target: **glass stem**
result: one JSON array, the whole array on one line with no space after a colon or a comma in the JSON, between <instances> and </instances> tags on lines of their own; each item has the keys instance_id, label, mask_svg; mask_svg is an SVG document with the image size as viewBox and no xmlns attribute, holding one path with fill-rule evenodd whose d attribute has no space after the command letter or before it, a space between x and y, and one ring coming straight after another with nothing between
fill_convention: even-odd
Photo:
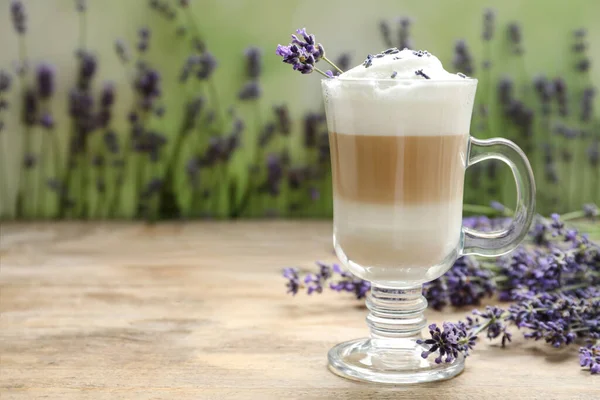
<instances>
[{"instance_id":1,"label":"glass stem","mask_svg":"<svg viewBox=\"0 0 600 400\"><path fill-rule=\"evenodd\" d=\"M382 287L373 284L366 300L366 305L370 312L366 319L371 332L371 339L420 338L422 329L426 326L426 319L424 315L424 311L427 307L427 301L422 294L422 286L401 289L397 288Z\"/></svg>"}]
</instances>

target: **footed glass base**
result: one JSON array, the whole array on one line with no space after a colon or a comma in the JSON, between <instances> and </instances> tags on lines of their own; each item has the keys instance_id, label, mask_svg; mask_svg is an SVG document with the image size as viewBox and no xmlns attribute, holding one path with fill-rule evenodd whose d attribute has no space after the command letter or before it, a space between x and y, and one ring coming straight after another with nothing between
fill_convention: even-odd
<instances>
[{"instance_id":1,"label":"footed glass base","mask_svg":"<svg viewBox=\"0 0 600 400\"><path fill-rule=\"evenodd\" d=\"M394 384L406 384L430 382L449 379L461 373L464 368L464 357L461 355L451 363L435 364L435 354L425 360L420 354L428 348L416 343L416 339L410 338L396 338L392 340L384 339L371 339L367 338L349 341L339 344L330 350L328 354L329 368L336 374L345 378L361 381Z\"/></svg>"}]
</instances>

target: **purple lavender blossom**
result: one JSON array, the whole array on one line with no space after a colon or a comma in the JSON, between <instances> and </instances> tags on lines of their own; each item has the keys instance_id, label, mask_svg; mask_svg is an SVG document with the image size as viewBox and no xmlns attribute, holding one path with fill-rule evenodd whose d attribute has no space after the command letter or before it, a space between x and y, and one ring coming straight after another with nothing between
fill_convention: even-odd
<instances>
[{"instance_id":1,"label":"purple lavender blossom","mask_svg":"<svg viewBox=\"0 0 600 400\"><path fill-rule=\"evenodd\" d=\"M51 114L50 114L46 112L41 117L39 121L39 124L44 128L49 130L53 128L54 126L54 120Z\"/></svg>"},{"instance_id":2,"label":"purple lavender blossom","mask_svg":"<svg viewBox=\"0 0 600 400\"><path fill-rule=\"evenodd\" d=\"M293 69L305 74L311 73L316 70L325 76L324 72L315 67L316 63L323 59L326 60L324 47L319 43L315 43L315 36L307 33L305 28L296 30L296 34L291 35L292 39L291 43L286 46L279 44L275 53L283 58L282 62L292 65Z\"/></svg>"},{"instance_id":3,"label":"purple lavender blossom","mask_svg":"<svg viewBox=\"0 0 600 400\"><path fill-rule=\"evenodd\" d=\"M398 21L398 44L396 47L400 49L409 48L413 48L413 42L410 36L410 27L412 23L411 19L407 17L399 17L397 23Z\"/></svg>"},{"instance_id":4,"label":"purple lavender blossom","mask_svg":"<svg viewBox=\"0 0 600 400\"><path fill-rule=\"evenodd\" d=\"M473 62L472 57L465 41L466 40L461 39L456 42L454 52L455 50L455 54L453 60L453 66L458 70L467 74L467 75L471 75L474 71Z\"/></svg>"},{"instance_id":5,"label":"purple lavender blossom","mask_svg":"<svg viewBox=\"0 0 600 400\"><path fill-rule=\"evenodd\" d=\"M456 324L448 323L444 323L442 331L436 324L431 324L429 327L430 338L425 340L417 340L418 344L428 345L430 347L421 354L422 358L427 358L430 354L435 353L439 356L434 360L438 364L443 362L448 363L453 362L460 354L467 356L475 344L477 337L469 334L468 327L464 324L460 322Z\"/></svg>"},{"instance_id":6,"label":"purple lavender blossom","mask_svg":"<svg viewBox=\"0 0 600 400\"><path fill-rule=\"evenodd\" d=\"M250 47L245 50L246 62L246 71L248 79L256 79L260 76L262 67L261 64L262 52L259 48L255 47Z\"/></svg>"},{"instance_id":7,"label":"purple lavender blossom","mask_svg":"<svg viewBox=\"0 0 600 400\"><path fill-rule=\"evenodd\" d=\"M285 104L279 105L273 107L276 117L277 129L282 135L287 136L291 133L291 119L288 108Z\"/></svg>"},{"instance_id":8,"label":"purple lavender blossom","mask_svg":"<svg viewBox=\"0 0 600 400\"><path fill-rule=\"evenodd\" d=\"M78 88L81 90L86 90L88 89L95 74L97 70L97 60L95 56L91 53L85 51L80 54L80 60L78 80Z\"/></svg>"},{"instance_id":9,"label":"purple lavender blossom","mask_svg":"<svg viewBox=\"0 0 600 400\"><path fill-rule=\"evenodd\" d=\"M101 93L100 99L100 103L101 107L106 108L110 108L114 104L115 98L115 86L113 82L109 81L104 82Z\"/></svg>"},{"instance_id":10,"label":"purple lavender blossom","mask_svg":"<svg viewBox=\"0 0 600 400\"><path fill-rule=\"evenodd\" d=\"M486 325L487 337L491 340L501 336L501 341L502 347L505 347L506 343L512 341L512 334L507 331L507 326L505 322L508 317L506 312L502 309L495 306L487 306L485 312L482 312L478 310L473 310L473 315L486 320ZM477 323L478 319L474 322Z\"/></svg>"},{"instance_id":11,"label":"purple lavender blossom","mask_svg":"<svg viewBox=\"0 0 600 400\"><path fill-rule=\"evenodd\" d=\"M600 345L596 344L596 345L589 344L588 346L584 347L580 347L579 352L579 359L581 367L587 367L590 371L591 374L600 374Z\"/></svg>"},{"instance_id":12,"label":"purple lavender blossom","mask_svg":"<svg viewBox=\"0 0 600 400\"><path fill-rule=\"evenodd\" d=\"M380 31L381 34L384 42L387 47L393 47L393 45L391 37L391 30L389 25L387 21L383 20L381 20L379 25ZM340 65L340 68L345 69L341 67Z\"/></svg>"},{"instance_id":13,"label":"purple lavender blossom","mask_svg":"<svg viewBox=\"0 0 600 400\"><path fill-rule=\"evenodd\" d=\"M150 37L151 33L148 27L142 27L138 32L139 41L138 42L137 48L140 53L144 53L148 50Z\"/></svg>"},{"instance_id":14,"label":"purple lavender blossom","mask_svg":"<svg viewBox=\"0 0 600 400\"><path fill-rule=\"evenodd\" d=\"M330 289L340 292L346 292L353 293L357 299L361 299L366 296L371 287L370 282L354 277L352 274L342 269L339 264L333 264L332 270L335 275L339 275L339 279L336 276L336 280L330 283Z\"/></svg>"},{"instance_id":15,"label":"purple lavender blossom","mask_svg":"<svg viewBox=\"0 0 600 400\"><path fill-rule=\"evenodd\" d=\"M288 281L286 285L288 289L287 293L291 293L292 295L296 295L300 289L301 285L298 274L299 272L297 268L288 267L284 269L283 273L283 277L287 279Z\"/></svg>"},{"instance_id":16,"label":"purple lavender blossom","mask_svg":"<svg viewBox=\"0 0 600 400\"><path fill-rule=\"evenodd\" d=\"M36 73L37 81L37 90L39 95L41 99L47 99L53 95L55 88L55 68L51 64L43 63L38 66Z\"/></svg>"},{"instance_id":17,"label":"purple lavender blossom","mask_svg":"<svg viewBox=\"0 0 600 400\"><path fill-rule=\"evenodd\" d=\"M243 101L248 100L254 100L260 97L262 93L262 90L259 83L256 81L249 81L241 89L238 94L238 98Z\"/></svg>"},{"instance_id":18,"label":"purple lavender blossom","mask_svg":"<svg viewBox=\"0 0 600 400\"><path fill-rule=\"evenodd\" d=\"M34 125L37 121L38 103L37 98L33 90L29 89L25 92L23 99L22 120L26 126L30 126Z\"/></svg>"},{"instance_id":19,"label":"purple lavender blossom","mask_svg":"<svg viewBox=\"0 0 600 400\"><path fill-rule=\"evenodd\" d=\"M216 58L209 52L205 52L200 56L198 58L198 70L196 73L196 77L200 80L205 80L209 78L212 74L216 68L218 64Z\"/></svg>"},{"instance_id":20,"label":"purple lavender blossom","mask_svg":"<svg viewBox=\"0 0 600 400\"><path fill-rule=\"evenodd\" d=\"M593 104L596 93L595 89L593 87L589 87L584 89L582 96L581 103L581 113L580 120L583 122L587 122L592 119L593 109Z\"/></svg>"},{"instance_id":21,"label":"purple lavender blossom","mask_svg":"<svg viewBox=\"0 0 600 400\"><path fill-rule=\"evenodd\" d=\"M583 206L584 216L589 219L593 220L597 217L600 216L600 210L596 204L591 203L589 204L584 204Z\"/></svg>"},{"instance_id":22,"label":"purple lavender blossom","mask_svg":"<svg viewBox=\"0 0 600 400\"><path fill-rule=\"evenodd\" d=\"M493 37L494 32L495 28L495 11L491 9L485 9L483 16L483 32L482 37L484 41L490 41Z\"/></svg>"},{"instance_id":23,"label":"purple lavender blossom","mask_svg":"<svg viewBox=\"0 0 600 400\"><path fill-rule=\"evenodd\" d=\"M76 7L76 11L82 13L86 12L87 8L87 1L85 0L75 0Z\"/></svg>"},{"instance_id":24,"label":"purple lavender blossom","mask_svg":"<svg viewBox=\"0 0 600 400\"><path fill-rule=\"evenodd\" d=\"M11 2L10 9L12 22L15 30L19 35L24 35L26 31L26 15L25 10L23 4L21 0L12 0Z\"/></svg>"},{"instance_id":25,"label":"purple lavender blossom","mask_svg":"<svg viewBox=\"0 0 600 400\"><path fill-rule=\"evenodd\" d=\"M522 42L522 34L520 24L513 22L508 25L508 37L510 42L512 46L512 50L514 54L519 55L523 53Z\"/></svg>"},{"instance_id":26,"label":"purple lavender blossom","mask_svg":"<svg viewBox=\"0 0 600 400\"><path fill-rule=\"evenodd\" d=\"M6 72L4 70L0 69L0 94L4 93L9 91L11 86L11 79L10 75Z\"/></svg>"}]
</instances>

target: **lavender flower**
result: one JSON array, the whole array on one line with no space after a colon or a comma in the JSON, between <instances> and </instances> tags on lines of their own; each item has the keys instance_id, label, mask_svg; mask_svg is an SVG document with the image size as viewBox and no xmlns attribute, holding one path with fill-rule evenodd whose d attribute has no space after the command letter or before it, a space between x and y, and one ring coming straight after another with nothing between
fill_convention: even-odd
<instances>
[{"instance_id":1,"label":"lavender flower","mask_svg":"<svg viewBox=\"0 0 600 400\"><path fill-rule=\"evenodd\" d=\"M85 51L80 53L80 61L78 79L78 88L81 90L86 90L88 89L95 74L97 69L97 60L95 56L91 53Z\"/></svg>"},{"instance_id":2,"label":"lavender flower","mask_svg":"<svg viewBox=\"0 0 600 400\"><path fill-rule=\"evenodd\" d=\"M584 204L583 208L584 216L589 219L593 221L596 217L600 216L600 210L595 204L589 203L591 204Z\"/></svg>"},{"instance_id":3,"label":"lavender flower","mask_svg":"<svg viewBox=\"0 0 600 400\"><path fill-rule=\"evenodd\" d=\"M37 71L37 85L38 93L41 99L47 99L52 96L55 89L55 69L51 64L43 63L38 66Z\"/></svg>"},{"instance_id":4,"label":"lavender flower","mask_svg":"<svg viewBox=\"0 0 600 400\"><path fill-rule=\"evenodd\" d=\"M75 0L76 8L77 12L83 13L84 12L87 10L87 1L85 0Z\"/></svg>"},{"instance_id":5,"label":"lavender flower","mask_svg":"<svg viewBox=\"0 0 600 400\"><path fill-rule=\"evenodd\" d=\"M280 105L272 107L276 115L277 129L282 135L287 136L291 133L291 118L289 114L289 111L286 105Z\"/></svg>"},{"instance_id":6,"label":"lavender flower","mask_svg":"<svg viewBox=\"0 0 600 400\"><path fill-rule=\"evenodd\" d=\"M379 26L380 30L384 43L387 47L393 47L393 45L391 37L391 31L388 23L384 20L381 20ZM344 68L340 66L340 68L344 69L346 68Z\"/></svg>"},{"instance_id":7,"label":"lavender flower","mask_svg":"<svg viewBox=\"0 0 600 400\"><path fill-rule=\"evenodd\" d=\"M150 32L149 28L145 27L143 28L142 28L138 31L138 35L139 39L137 47L139 52L142 53L146 52L148 50L150 37Z\"/></svg>"},{"instance_id":8,"label":"lavender flower","mask_svg":"<svg viewBox=\"0 0 600 400\"><path fill-rule=\"evenodd\" d=\"M278 195L280 191L280 186L283 175L283 163L281 157L276 154L269 154L267 158L267 180L264 186L265 190L272 196L274 197Z\"/></svg>"},{"instance_id":9,"label":"lavender flower","mask_svg":"<svg viewBox=\"0 0 600 400\"><path fill-rule=\"evenodd\" d=\"M353 293L357 299L363 299L371 288L370 282L357 278L348 272L344 271L338 264L333 264L332 270L335 275L339 275L336 281L330 283L330 289L340 292L346 292Z\"/></svg>"},{"instance_id":10,"label":"lavender flower","mask_svg":"<svg viewBox=\"0 0 600 400\"><path fill-rule=\"evenodd\" d=\"M23 4L21 0L12 0L11 2L10 9L12 22L15 30L19 35L24 35L26 31L26 17L25 10Z\"/></svg>"},{"instance_id":11,"label":"lavender flower","mask_svg":"<svg viewBox=\"0 0 600 400\"><path fill-rule=\"evenodd\" d=\"M396 46L400 49L409 48L413 48L413 43L410 37L410 27L412 23L411 19L407 17L400 17L398 20L399 29L398 27L398 45Z\"/></svg>"},{"instance_id":12,"label":"lavender flower","mask_svg":"<svg viewBox=\"0 0 600 400\"><path fill-rule=\"evenodd\" d=\"M149 4L151 8L158 12L160 15L169 20L174 20L177 15L175 11L168 2L164 1L156 0L150 0Z\"/></svg>"},{"instance_id":13,"label":"lavender flower","mask_svg":"<svg viewBox=\"0 0 600 400\"><path fill-rule=\"evenodd\" d=\"M262 90L258 82L256 81L249 81L241 89L238 94L238 98L243 101L248 100L255 100L261 96Z\"/></svg>"},{"instance_id":14,"label":"lavender flower","mask_svg":"<svg viewBox=\"0 0 600 400\"><path fill-rule=\"evenodd\" d=\"M35 94L32 89L28 89L25 93L23 99L22 119L23 123L27 126L31 126L35 124L37 120L38 102Z\"/></svg>"},{"instance_id":15,"label":"lavender flower","mask_svg":"<svg viewBox=\"0 0 600 400\"><path fill-rule=\"evenodd\" d=\"M308 113L304 118L304 144L305 148L314 148L317 146L317 142L319 130L319 125L321 122L321 115L314 113Z\"/></svg>"},{"instance_id":16,"label":"lavender flower","mask_svg":"<svg viewBox=\"0 0 600 400\"><path fill-rule=\"evenodd\" d=\"M10 75L6 72L4 70L0 69L0 94L4 93L9 91L11 86L11 79Z\"/></svg>"},{"instance_id":17,"label":"lavender flower","mask_svg":"<svg viewBox=\"0 0 600 400\"><path fill-rule=\"evenodd\" d=\"M291 35L293 41L286 46L279 44L275 53L283 58L282 62L292 65L294 69L304 74L308 74L316 71L322 75L328 77L334 74L327 74L314 65L321 60L324 60L335 68L337 72L342 72L337 66L326 57L324 48L320 43L316 44L315 36L307 33L305 28L297 29L296 34Z\"/></svg>"},{"instance_id":18,"label":"lavender flower","mask_svg":"<svg viewBox=\"0 0 600 400\"><path fill-rule=\"evenodd\" d=\"M100 103L101 107L106 108L110 108L114 104L115 98L115 86L113 82L109 81L104 82L100 98Z\"/></svg>"},{"instance_id":19,"label":"lavender flower","mask_svg":"<svg viewBox=\"0 0 600 400\"><path fill-rule=\"evenodd\" d=\"M544 76L539 75L534 78L533 84L539 99L542 105L542 113L547 116L551 111L550 107L550 103L553 93L553 86L551 82Z\"/></svg>"},{"instance_id":20,"label":"lavender flower","mask_svg":"<svg viewBox=\"0 0 600 400\"><path fill-rule=\"evenodd\" d=\"M566 82L561 78L556 78L554 81L554 91L556 99L558 103L559 113L562 116L568 116L567 93Z\"/></svg>"},{"instance_id":21,"label":"lavender flower","mask_svg":"<svg viewBox=\"0 0 600 400\"><path fill-rule=\"evenodd\" d=\"M461 39L456 42L455 47L455 54L453 60L453 66L458 70L470 75L474 72L473 62L472 57L465 41Z\"/></svg>"},{"instance_id":22,"label":"lavender flower","mask_svg":"<svg viewBox=\"0 0 600 400\"><path fill-rule=\"evenodd\" d=\"M53 128L54 126L54 120L51 114L50 114L46 112L41 117L39 121L39 124L44 128L49 130Z\"/></svg>"},{"instance_id":23,"label":"lavender flower","mask_svg":"<svg viewBox=\"0 0 600 400\"><path fill-rule=\"evenodd\" d=\"M246 71L248 79L256 79L260 76L262 67L261 64L262 51L256 47L250 47L245 50L246 62Z\"/></svg>"},{"instance_id":24,"label":"lavender flower","mask_svg":"<svg viewBox=\"0 0 600 400\"><path fill-rule=\"evenodd\" d=\"M578 61L576 65L576 70L580 72L587 72L590 68L591 63L589 59L584 59L579 61Z\"/></svg>"},{"instance_id":25,"label":"lavender flower","mask_svg":"<svg viewBox=\"0 0 600 400\"><path fill-rule=\"evenodd\" d=\"M417 344L423 344L429 346L428 350L424 351L421 355L424 359L433 353L439 354L435 361L438 365L443 362L448 363L452 362L461 354L468 357L469 351L474 347L477 336L471 336L468 331L468 327L464 324L460 322L456 324L448 323L443 323L443 331L435 324L431 324L429 327L430 338L425 340L417 340Z\"/></svg>"},{"instance_id":26,"label":"lavender flower","mask_svg":"<svg viewBox=\"0 0 600 400\"><path fill-rule=\"evenodd\" d=\"M521 28L519 24L513 22L508 25L508 37L510 42L512 46L512 50L514 54L519 55L523 53L523 50L521 45L522 37Z\"/></svg>"},{"instance_id":27,"label":"lavender flower","mask_svg":"<svg viewBox=\"0 0 600 400\"><path fill-rule=\"evenodd\" d=\"M315 274L307 274L304 280L307 290L307 294L312 294L313 292L322 293L325 282L332 276L332 268L322 263L316 262L319 267L319 272Z\"/></svg>"},{"instance_id":28,"label":"lavender flower","mask_svg":"<svg viewBox=\"0 0 600 400\"><path fill-rule=\"evenodd\" d=\"M593 107L594 98L596 93L595 89L592 87L588 87L583 90L581 105L581 113L580 120L583 122L588 122L592 119Z\"/></svg>"},{"instance_id":29,"label":"lavender flower","mask_svg":"<svg viewBox=\"0 0 600 400\"><path fill-rule=\"evenodd\" d=\"M495 11L491 9L485 9L483 16L483 32L482 37L484 41L490 41L493 36L495 28Z\"/></svg>"},{"instance_id":30,"label":"lavender flower","mask_svg":"<svg viewBox=\"0 0 600 400\"><path fill-rule=\"evenodd\" d=\"M435 281L429 282L424 285L424 295L432 307L439 310L449 304L456 306L478 305L483 298L492 296L495 291L496 286L493 280L493 274L488 270L479 267L479 263L474 258L468 257L462 257L456 261L452 268L443 276Z\"/></svg>"},{"instance_id":31,"label":"lavender flower","mask_svg":"<svg viewBox=\"0 0 600 400\"><path fill-rule=\"evenodd\" d=\"M212 74L218 65L217 61L213 55L209 52L204 52L198 59L198 63L199 67L196 75L199 80L205 80L209 78Z\"/></svg>"},{"instance_id":32,"label":"lavender flower","mask_svg":"<svg viewBox=\"0 0 600 400\"><path fill-rule=\"evenodd\" d=\"M508 318L504 310L495 306L487 306L485 313L478 310L473 310L473 315L486 320L486 325L487 337L491 340L501 336L501 343L503 347L512 340L512 334L507 331L507 326L504 321ZM477 319L473 322L476 324L480 321Z\"/></svg>"},{"instance_id":33,"label":"lavender flower","mask_svg":"<svg viewBox=\"0 0 600 400\"><path fill-rule=\"evenodd\" d=\"M299 272L297 268L293 268L289 267L284 269L283 275L288 281L286 285L288 289L287 293L291 293L292 295L296 295L301 287L300 280L298 274Z\"/></svg>"},{"instance_id":34,"label":"lavender flower","mask_svg":"<svg viewBox=\"0 0 600 400\"><path fill-rule=\"evenodd\" d=\"M588 346L584 347L580 347L579 352L579 359L581 367L587 367L590 371L591 374L600 374L600 345L596 344L596 345L589 344Z\"/></svg>"}]
</instances>

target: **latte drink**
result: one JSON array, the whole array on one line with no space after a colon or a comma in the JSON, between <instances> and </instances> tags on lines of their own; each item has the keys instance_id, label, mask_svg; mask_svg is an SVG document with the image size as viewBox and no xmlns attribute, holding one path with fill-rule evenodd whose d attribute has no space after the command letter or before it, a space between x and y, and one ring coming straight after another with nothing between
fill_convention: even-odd
<instances>
[{"instance_id":1,"label":"latte drink","mask_svg":"<svg viewBox=\"0 0 600 400\"><path fill-rule=\"evenodd\" d=\"M468 155L469 127L477 81L445 71L437 58L427 53L402 50L367 62L346 72L338 78L323 83L330 141L334 194L334 242L337 254L353 274L373 282L398 282L418 284L438 277L451 265L460 249L464 177Z\"/></svg>"}]
</instances>

